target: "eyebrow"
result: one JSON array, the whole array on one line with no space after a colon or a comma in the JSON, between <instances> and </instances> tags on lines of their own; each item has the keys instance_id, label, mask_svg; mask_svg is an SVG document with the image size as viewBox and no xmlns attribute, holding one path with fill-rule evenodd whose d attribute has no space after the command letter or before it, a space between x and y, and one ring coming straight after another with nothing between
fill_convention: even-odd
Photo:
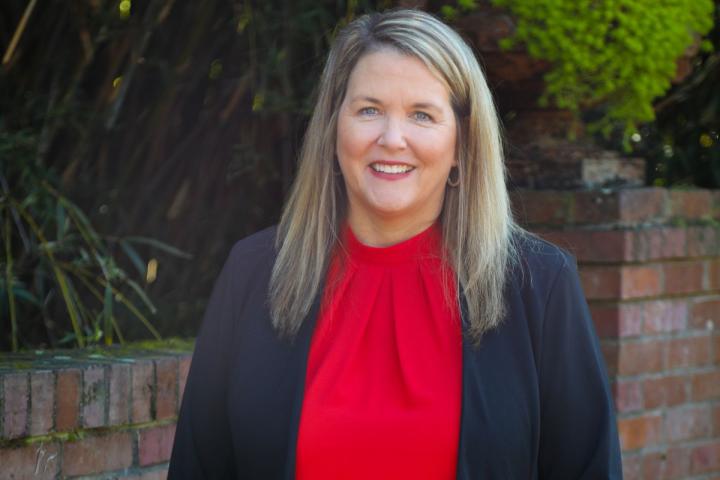
<instances>
[{"instance_id":1,"label":"eyebrow","mask_svg":"<svg viewBox=\"0 0 720 480\"><path fill-rule=\"evenodd\" d=\"M422 109L426 109L435 110L442 113L442 108L435 104L430 102L417 102L411 105L412 108ZM379 99L369 96L359 95L351 98L351 103L359 101L366 101L377 105L381 105L382 103Z\"/></svg>"}]
</instances>

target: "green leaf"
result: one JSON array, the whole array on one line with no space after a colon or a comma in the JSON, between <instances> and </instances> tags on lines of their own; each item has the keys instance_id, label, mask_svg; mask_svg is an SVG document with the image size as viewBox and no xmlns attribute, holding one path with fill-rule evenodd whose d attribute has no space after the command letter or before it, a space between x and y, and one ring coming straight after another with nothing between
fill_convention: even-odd
<instances>
[{"instance_id":1,"label":"green leaf","mask_svg":"<svg viewBox=\"0 0 720 480\"><path fill-rule=\"evenodd\" d=\"M151 312L151 313L156 314L157 310L147 295L139 285L134 281L130 279L126 279L124 282L130 286L143 301Z\"/></svg>"},{"instance_id":2,"label":"green leaf","mask_svg":"<svg viewBox=\"0 0 720 480\"><path fill-rule=\"evenodd\" d=\"M67 231L66 219L66 215L64 207L59 203L56 206L56 225L57 229L56 233L56 237L59 242L62 242Z\"/></svg>"},{"instance_id":3,"label":"green leaf","mask_svg":"<svg viewBox=\"0 0 720 480\"><path fill-rule=\"evenodd\" d=\"M103 320L105 336L105 341L106 345L112 345L113 341L113 300L112 287L110 282L106 283L102 315L103 316Z\"/></svg>"},{"instance_id":4,"label":"green leaf","mask_svg":"<svg viewBox=\"0 0 720 480\"><path fill-rule=\"evenodd\" d=\"M146 274L146 264L145 264L135 248L125 239L120 239L119 243L122 249L128 257L140 275L144 277Z\"/></svg>"},{"instance_id":5,"label":"green leaf","mask_svg":"<svg viewBox=\"0 0 720 480\"><path fill-rule=\"evenodd\" d=\"M192 259L193 255L183 251L177 248L156 239L146 237L134 236L123 237L126 241L140 244L144 244L152 246L160 250L175 256L187 259Z\"/></svg>"}]
</instances>

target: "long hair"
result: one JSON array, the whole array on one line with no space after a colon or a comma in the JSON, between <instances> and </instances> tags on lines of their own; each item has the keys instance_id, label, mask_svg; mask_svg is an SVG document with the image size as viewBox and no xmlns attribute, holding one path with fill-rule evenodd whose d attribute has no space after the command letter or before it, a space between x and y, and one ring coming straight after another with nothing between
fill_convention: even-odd
<instances>
[{"instance_id":1,"label":"long hair","mask_svg":"<svg viewBox=\"0 0 720 480\"><path fill-rule=\"evenodd\" d=\"M345 186L334 161L338 112L343 101L351 72L362 56L383 49L391 49L420 59L447 87L457 123L456 150L460 183L457 187L447 187L440 219L443 235L444 257L456 274L458 291L464 297L467 309L467 333L476 344L485 332L499 325L505 315L504 288L508 274L517 257L516 236L524 232L513 220L506 184L499 124L491 95L480 67L472 51L455 31L428 13L416 10L393 10L359 17L340 31L330 51L320 80L317 101L301 149L298 172L280 221L276 239L277 256L270 281L270 308L273 325L282 336L295 336L321 289L332 251L338 241L338 233L345 218L347 205Z\"/></svg>"}]
</instances>

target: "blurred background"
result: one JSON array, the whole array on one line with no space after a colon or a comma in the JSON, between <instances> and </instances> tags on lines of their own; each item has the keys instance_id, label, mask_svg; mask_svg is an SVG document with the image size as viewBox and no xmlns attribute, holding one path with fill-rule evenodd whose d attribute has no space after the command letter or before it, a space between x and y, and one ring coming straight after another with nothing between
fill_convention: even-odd
<instances>
[{"instance_id":1,"label":"blurred background","mask_svg":"<svg viewBox=\"0 0 720 480\"><path fill-rule=\"evenodd\" d=\"M590 2L514 1L260 1L208 0L201 2L166 0L4 0L0 5L0 166L2 248L0 252L0 350L86 346L145 338L188 337L196 334L213 282L234 242L277 221L294 173L297 153L312 105L317 81L328 47L338 28L364 12L411 5L436 13L467 36L485 66L508 132L508 152L533 142L517 134L518 97L511 89L519 71L538 85L537 100L521 97L525 106L552 111L567 121L558 127L570 142L591 144L624 158L645 158L640 185L716 188L720 187L720 32L717 0L668 1L654 7L643 1ZM512 63L505 55L526 54L525 64ZM572 182L563 188L584 188Z\"/></svg>"}]
</instances>

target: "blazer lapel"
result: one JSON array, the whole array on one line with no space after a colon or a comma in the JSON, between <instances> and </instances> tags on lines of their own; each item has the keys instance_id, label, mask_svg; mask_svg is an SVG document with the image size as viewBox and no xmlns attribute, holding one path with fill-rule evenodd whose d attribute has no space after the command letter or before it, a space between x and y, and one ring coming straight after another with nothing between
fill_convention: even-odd
<instances>
[{"instance_id":1,"label":"blazer lapel","mask_svg":"<svg viewBox=\"0 0 720 480\"><path fill-rule=\"evenodd\" d=\"M297 351L297 361L295 364L295 371L291 373L295 375L296 381L295 395L292 400L292 406L290 435L285 466L285 480L295 480L296 450L300 418L304 395L304 391L308 357L312 336L318 315L321 295L317 295L309 312L301 327L295 340Z\"/></svg>"},{"instance_id":2,"label":"blazer lapel","mask_svg":"<svg viewBox=\"0 0 720 480\"><path fill-rule=\"evenodd\" d=\"M464 294L460 291L459 298L459 302L463 335L462 336L462 389L461 398L460 435L457 454L456 475L456 480L468 480L468 476L466 460L466 445L464 439L467 427L466 422L466 405L468 394L467 387L468 383L469 369L468 365L473 359L472 351L473 347L467 335L469 323L467 302Z\"/></svg>"}]
</instances>

